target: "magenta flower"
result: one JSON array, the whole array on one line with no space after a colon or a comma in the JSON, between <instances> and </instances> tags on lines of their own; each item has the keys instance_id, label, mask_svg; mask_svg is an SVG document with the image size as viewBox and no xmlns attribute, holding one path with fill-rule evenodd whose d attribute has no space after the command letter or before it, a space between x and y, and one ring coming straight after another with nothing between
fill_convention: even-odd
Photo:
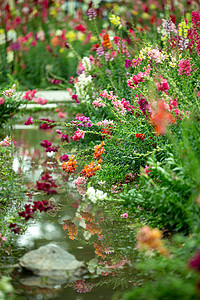
<instances>
[{"instance_id":1,"label":"magenta flower","mask_svg":"<svg viewBox=\"0 0 200 300\"><path fill-rule=\"evenodd\" d=\"M127 68L131 67L131 61L128 59L126 59L125 62L125 68Z\"/></svg>"},{"instance_id":2,"label":"magenta flower","mask_svg":"<svg viewBox=\"0 0 200 300\"><path fill-rule=\"evenodd\" d=\"M181 59L180 63L179 64L180 69L179 67L178 71L178 75L182 75L184 72L187 76L191 76L190 72L191 72L190 60L185 59Z\"/></svg>"},{"instance_id":3,"label":"magenta flower","mask_svg":"<svg viewBox=\"0 0 200 300\"><path fill-rule=\"evenodd\" d=\"M30 116L28 119L24 124L25 125L32 125L33 124L32 119Z\"/></svg>"},{"instance_id":4,"label":"magenta flower","mask_svg":"<svg viewBox=\"0 0 200 300\"><path fill-rule=\"evenodd\" d=\"M200 249L195 255L189 262L189 267L195 270L200 273Z\"/></svg>"},{"instance_id":5,"label":"magenta flower","mask_svg":"<svg viewBox=\"0 0 200 300\"><path fill-rule=\"evenodd\" d=\"M85 132L80 130L78 127L78 130L75 132L73 137L71 138L75 141L76 141L84 138Z\"/></svg>"},{"instance_id":6,"label":"magenta flower","mask_svg":"<svg viewBox=\"0 0 200 300\"><path fill-rule=\"evenodd\" d=\"M69 156L68 155L64 155L60 157L60 161L63 162L64 161L68 161L69 160Z\"/></svg>"}]
</instances>

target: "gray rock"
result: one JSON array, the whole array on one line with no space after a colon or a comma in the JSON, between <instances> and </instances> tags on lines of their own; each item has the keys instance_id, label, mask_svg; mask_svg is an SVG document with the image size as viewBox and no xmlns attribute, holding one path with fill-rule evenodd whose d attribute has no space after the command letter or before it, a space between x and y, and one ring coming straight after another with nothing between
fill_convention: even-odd
<instances>
[{"instance_id":1,"label":"gray rock","mask_svg":"<svg viewBox=\"0 0 200 300\"><path fill-rule=\"evenodd\" d=\"M34 274L38 276L57 277L61 277L68 278L79 275L83 272L84 266L84 262L78 261L73 255L57 246L53 244L48 244L37 249L29 252L24 255L19 261L19 265L23 268L30 271Z\"/></svg>"}]
</instances>

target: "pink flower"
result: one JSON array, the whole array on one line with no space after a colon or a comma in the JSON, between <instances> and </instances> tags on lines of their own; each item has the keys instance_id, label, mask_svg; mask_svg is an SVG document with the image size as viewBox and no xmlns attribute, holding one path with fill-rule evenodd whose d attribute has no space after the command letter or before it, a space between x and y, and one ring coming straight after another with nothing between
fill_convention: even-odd
<instances>
[{"instance_id":1,"label":"pink flower","mask_svg":"<svg viewBox=\"0 0 200 300\"><path fill-rule=\"evenodd\" d=\"M32 125L33 124L32 119L30 116L28 119L24 124L25 125Z\"/></svg>"},{"instance_id":2,"label":"pink flower","mask_svg":"<svg viewBox=\"0 0 200 300\"><path fill-rule=\"evenodd\" d=\"M34 89L35 90L30 91L32 90L28 90L27 93L26 91L23 97L22 98L29 101L32 100L35 95L37 91Z\"/></svg>"},{"instance_id":3,"label":"pink flower","mask_svg":"<svg viewBox=\"0 0 200 300\"><path fill-rule=\"evenodd\" d=\"M0 97L0 105L2 105L5 101L6 100L2 97Z\"/></svg>"},{"instance_id":4,"label":"pink flower","mask_svg":"<svg viewBox=\"0 0 200 300\"><path fill-rule=\"evenodd\" d=\"M191 76L190 72L191 72L190 60L185 59L181 59L180 63L179 64L180 69L179 67L178 71L178 75L182 75L184 72L187 76Z\"/></svg>"},{"instance_id":5,"label":"pink flower","mask_svg":"<svg viewBox=\"0 0 200 300\"><path fill-rule=\"evenodd\" d=\"M148 173L152 172L150 164L149 166L147 165L145 165L144 172L147 176L148 174Z\"/></svg>"},{"instance_id":6,"label":"pink flower","mask_svg":"<svg viewBox=\"0 0 200 300\"><path fill-rule=\"evenodd\" d=\"M165 92L169 89L169 84L168 84L166 79L164 79L161 75L160 78L160 83L156 83L157 88L158 86L158 91Z\"/></svg>"},{"instance_id":7,"label":"pink flower","mask_svg":"<svg viewBox=\"0 0 200 300\"><path fill-rule=\"evenodd\" d=\"M75 185L80 195L84 196L86 193L86 179L84 177L80 177L80 175L75 182Z\"/></svg>"},{"instance_id":8,"label":"pink flower","mask_svg":"<svg viewBox=\"0 0 200 300\"><path fill-rule=\"evenodd\" d=\"M100 98L98 98L95 100L94 100L92 104L95 108L100 107L106 107L106 106L102 101L101 103L102 99L103 98L98 97Z\"/></svg>"},{"instance_id":9,"label":"pink flower","mask_svg":"<svg viewBox=\"0 0 200 300\"><path fill-rule=\"evenodd\" d=\"M200 91L198 91L198 96L200 100Z\"/></svg>"},{"instance_id":10,"label":"pink flower","mask_svg":"<svg viewBox=\"0 0 200 300\"><path fill-rule=\"evenodd\" d=\"M2 242L7 241L7 239L4 235L3 237L1 233L0 234L0 248L2 243Z\"/></svg>"},{"instance_id":11,"label":"pink flower","mask_svg":"<svg viewBox=\"0 0 200 300\"><path fill-rule=\"evenodd\" d=\"M120 216L123 218L128 218L128 213L125 213Z\"/></svg>"},{"instance_id":12,"label":"pink flower","mask_svg":"<svg viewBox=\"0 0 200 300\"><path fill-rule=\"evenodd\" d=\"M37 98L33 98L33 101L38 104L43 105L47 104L47 99L46 99L39 97Z\"/></svg>"},{"instance_id":13,"label":"pink flower","mask_svg":"<svg viewBox=\"0 0 200 300\"><path fill-rule=\"evenodd\" d=\"M59 118L63 118L64 119L66 117L67 113L63 113L61 110L59 113L58 111L58 116Z\"/></svg>"},{"instance_id":14,"label":"pink flower","mask_svg":"<svg viewBox=\"0 0 200 300\"><path fill-rule=\"evenodd\" d=\"M85 132L86 131L82 131L78 128L79 129L75 132L73 137L71 138L75 141L76 141L84 138Z\"/></svg>"}]
</instances>

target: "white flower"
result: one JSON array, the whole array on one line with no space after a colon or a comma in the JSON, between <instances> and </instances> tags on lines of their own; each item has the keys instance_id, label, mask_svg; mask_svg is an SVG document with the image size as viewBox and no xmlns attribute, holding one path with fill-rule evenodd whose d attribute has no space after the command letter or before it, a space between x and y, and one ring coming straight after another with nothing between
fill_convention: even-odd
<instances>
[{"instance_id":1,"label":"white flower","mask_svg":"<svg viewBox=\"0 0 200 300\"><path fill-rule=\"evenodd\" d=\"M85 239L85 240L89 240L91 238L92 234L87 231L84 231L83 235Z\"/></svg>"},{"instance_id":2,"label":"white flower","mask_svg":"<svg viewBox=\"0 0 200 300\"><path fill-rule=\"evenodd\" d=\"M96 203L97 199L95 193L95 189L93 187L89 187L87 190L86 194L90 200L94 203Z\"/></svg>"},{"instance_id":3,"label":"white flower","mask_svg":"<svg viewBox=\"0 0 200 300\"><path fill-rule=\"evenodd\" d=\"M82 60L82 64L85 69L86 72L91 71L92 66L91 63L90 59L88 57L84 57Z\"/></svg>"}]
</instances>

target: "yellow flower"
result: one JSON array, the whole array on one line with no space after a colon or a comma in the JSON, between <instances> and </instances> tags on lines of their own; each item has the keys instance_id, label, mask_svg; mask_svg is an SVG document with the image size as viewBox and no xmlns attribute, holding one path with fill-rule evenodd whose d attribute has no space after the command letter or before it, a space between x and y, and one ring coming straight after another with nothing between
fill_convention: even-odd
<instances>
[{"instance_id":1,"label":"yellow flower","mask_svg":"<svg viewBox=\"0 0 200 300\"><path fill-rule=\"evenodd\" d=\"M76 40L76 33L72 30L70 31L69 31L65 34L67 35L65 35L69 42L72 42Z\"/></svg>"},{"instance_id":2,"label":"yellow flower","mask_svg":"<svg viewBox=\"0 0 200 300\"><path fill-rule=\"evenodd\" d=\"M121 25L120 17L113 14L112 13L109 17L110 22L119 28L119 29L122 28L122 23Z\"/></svg>"},{"instance_id":3,"label":"yellow flower","mask_svg":"<svg viewBox=\"0 0 200 300\"><path fill-rule=\"evenodd\" d=\"M60 48L59 51L61 53L65 52L64 51L64 48Z\"/></svg>"}]
</instances>

